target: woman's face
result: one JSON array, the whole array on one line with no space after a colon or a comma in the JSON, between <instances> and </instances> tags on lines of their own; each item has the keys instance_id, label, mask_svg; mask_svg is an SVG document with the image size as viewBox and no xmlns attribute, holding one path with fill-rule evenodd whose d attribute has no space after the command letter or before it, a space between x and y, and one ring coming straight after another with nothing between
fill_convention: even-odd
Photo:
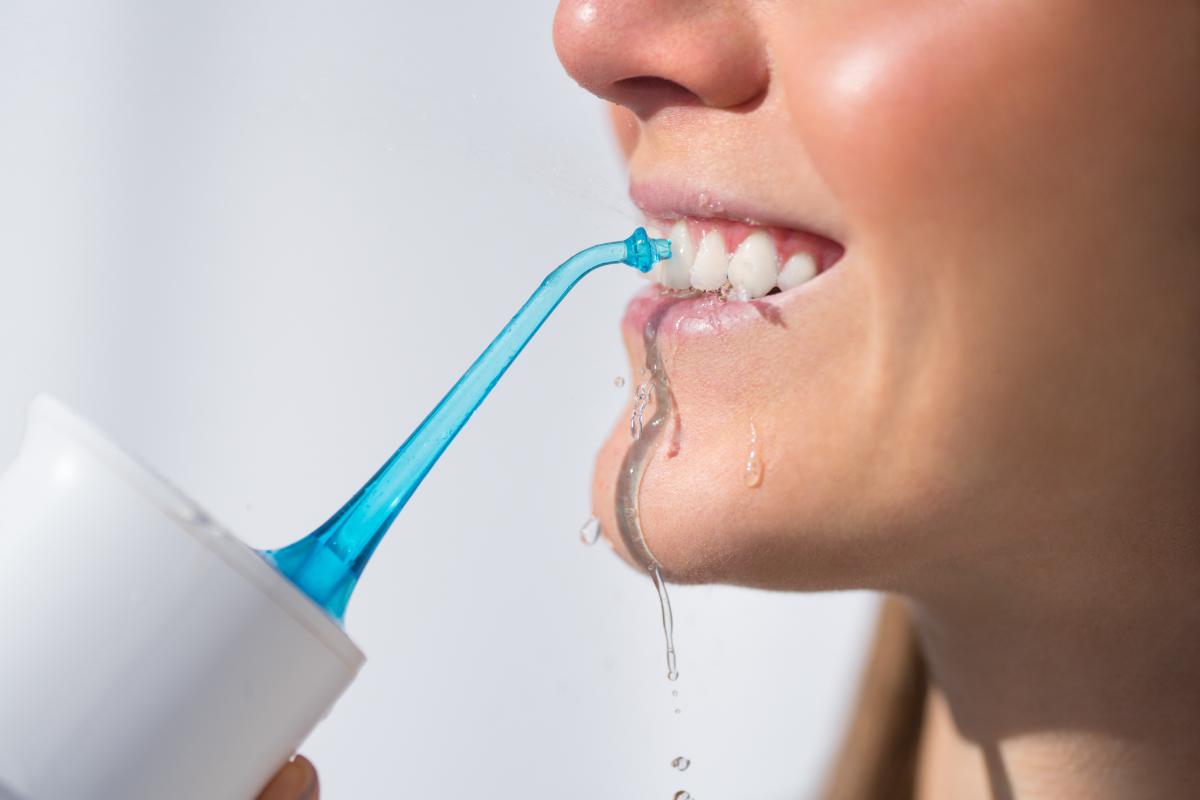
<instances>
[{"instance_id":1,"label":"woman's face","mask_svg":"<svg viewBox=\"0 0 1200 800\"><path fill-rule=\"evenodd\" d=\"M583 87L615 104L613 118L628 159L633 198L659 228L683 219L696 248L705 232L720 231L727 252L762 225L756 265L774 245L777 271L792 253L811 258L824 271L805 283L803 257L780 291L750 302L706 296L683 300L651 287L632 301L622 325L636 384L642 380L646 326L653 328L678 415L679 434L660 438L640 488L640 512L646 544L671 578L788 588L911 587L952 569L966 576L980 563L1027 563L1085 545L1083 537L1051 529L1108 527L1116 501L1195 472L1186 449L1198 433L1200 282L1200 111L1198 107L1200 5L1187 0L959 0L562 0L555 21L555 42L564 66ZM599 453L593 507L618 549L615 485L631 438L623 418ZM705 284L722 263L714 236L696 279Z\"/></svg>"}]
</instances>

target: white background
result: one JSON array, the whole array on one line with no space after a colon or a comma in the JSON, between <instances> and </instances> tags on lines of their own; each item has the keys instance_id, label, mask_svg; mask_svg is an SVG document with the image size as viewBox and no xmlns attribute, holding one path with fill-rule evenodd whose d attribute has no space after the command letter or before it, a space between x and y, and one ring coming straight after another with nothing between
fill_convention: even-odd
<instances>
[{"instance_id":1,"label":"white background","mask_svg":"<svg viewBox=\"0 0 1200 800\"><path fill-rule=\"evenodd\" d=\"M57 394L145 459L255 546L277 546L317 526L384 460L552 266L583 246L627 235L637 222L598 104L561 73L550 42L551 2L0 2L0 463L14 455L28 399L42 389ZM322 771L325 798L665 798L685 787L699 800L803 797L812 792L839 737L874 603L867 595L788 596L706 587L675 591L681 715L665 679L657 605L649 582L575 536L587 512L591 457L625 400L612 378L627 372L615 324L637 277L617 267L592 275L567 299L418 492L379 551L348 610L348 629L370 657L361 677L305 747ZM686 775L667 765L680 752L694 760Z\"/></svg>"}]
</instances>

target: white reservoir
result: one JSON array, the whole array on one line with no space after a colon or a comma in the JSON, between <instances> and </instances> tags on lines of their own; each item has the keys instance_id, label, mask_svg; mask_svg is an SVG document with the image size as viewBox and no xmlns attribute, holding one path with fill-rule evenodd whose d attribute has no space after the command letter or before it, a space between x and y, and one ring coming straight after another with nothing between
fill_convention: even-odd
<instances>
[{"instance_id":1,"label":"white reservoir","mask_svg":"<svg viewBox=\"0 0 1200 800\"><path fill-rule=\"evenodd\" d=\"M339 625L240 541L212 521L199 507L128 456L53 399L41 397L32 404L25 437L16 460L0 476L0 800L250 800L299 745L355 677L365 658Z\"/></svg>"}]
</instances>

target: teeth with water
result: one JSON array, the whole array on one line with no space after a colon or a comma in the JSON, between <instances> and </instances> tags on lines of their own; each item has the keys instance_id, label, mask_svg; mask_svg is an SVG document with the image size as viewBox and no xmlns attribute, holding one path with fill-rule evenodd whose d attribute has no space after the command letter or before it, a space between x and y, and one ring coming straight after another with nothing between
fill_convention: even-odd
<instances>
[{"instance_id":1,"label":"teeth with water","mask_svg":"<svg viewBox=\"0 0 1200 800\"><path fill-rule=\"evenodd\" d=\"M729 260L723 235L717 230L711 230L705 234L696 250L695 258L691 266L690 283L693 288L705 291L718 291L727 283Z\"/></svg>"},{"instance_id":2,"label":"teeth with water","mask_svg":"<svg viewBox=\"0 0 1200 800\"><path fill-rule=\"evenodd\" d=\"M657 265L647 276L668 289L679 291L695 290L720 293L736 300L752 300L766 296L777 288L785 291L809 281L819 273L815 256L808 252L796 252L782 262L775 238L766 230L753 230L736 248L732 254L727 252L724 234L718 229L707 230L697 244L686 219L680 219L664 234L659 228L647 227L648 234L656 238L669 238L672 244L672 258Z\"/></svg>"},{"instance_id":3,"label":"teeth with water","mask_svg":"<svg viewBox=\"0 0 1200 800\"><path fill-rule=\"evenodd\" d=\"M817 272L817 265L815 259L808 253L797 253L788 258L781 270L778 277L778 285L781 290L791 289L804 283L816 276Z\"/></svg>"},{"instance_id":4,"label":"teeth with water","mask_svg":"<svg viewBox=\"0 0 1200 800\"><path fill-rule=\"evenodd\" d=\"M691 288L690 271L696 256L696 250L688 229L687 223L683 220L679 220L672 226L669 235L672 245L672 257L664 262L660 262L662 266L662 273L660 282L669 289L683 290Z\"/></svg>"},{"instance_id":5,"label":"teeth with water","mask_svg":"<svg viewBox=\"0 0 1200 800\"><path fill-rule=\"evenodd\" d=\"M778 269L776 247L771 236L764 231L756 231L748 236L737 248L728 263L728 278L733 290L733 295L738 299L755 299L765 296L775 287Z\"/></svg>"}]
</instances>

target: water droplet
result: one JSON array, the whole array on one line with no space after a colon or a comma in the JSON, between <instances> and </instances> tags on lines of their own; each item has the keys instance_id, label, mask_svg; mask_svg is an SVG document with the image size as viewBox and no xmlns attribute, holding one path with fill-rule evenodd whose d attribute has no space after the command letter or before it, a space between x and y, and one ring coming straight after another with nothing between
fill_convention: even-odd
<instances>
[{"instance_id":1,"label":"water droplet","mask_svg":"<svg viewBox=\"0 0 1200 800\"><path fill-rule=\"evenodd\" d=\"M678 790L673 796L672 800L692 800L691 795L687 791L683 790Z\"/></svg>"},{"instance_id":2,"label":"water droplet","mask_svg":"<svg viewBox=\"0 0 1200 800\"><path fill-rule=\"evenodd\" d=\"M697 199L700 208L713 214L718 214L724 211L724 206L723 202L707 191L703 191L698 194Z\"/></svg>"},{"instance_id":3,"label":"water droplet","mask_svg":"<svg viewBox=\"0 0 1200 800\"><path fill-rule=\"evenodd\" d=\"M613 380L613 385L617 388L621 388L625 386L625 378L621 376L616 376Z\"/></svg>"},{"instance_id":4,"label":"water droplet","mask_svg":"<svg viewBox=\"0 0 1200 800\"><path fill-rule=\"evenodd\" d=\"M683 756L677 756L671 761L671 765L679 771L683 771L687 770L691 763L689 759Z\"/></svg>"},{"instance_id":5,"label":"water droplet","mask_svg":"<svg viewBox=\"0 0 1200 800\"><path fill-rule=\"evenodd\" d=\"M763 479L764 465L759 453L757 429L753 421L750 421L750 434L749 451L744 472L744 483L749 488L756 488L761 485Z\"/></svg>"},{"instance_id":6,"label":"water droplet","mask_svg":"<svg viewBox=\"0 0 1200 800\"><path fill-rule=\"evenodd\" d=\"M672 696L674 697L678 697L679 692L677 691L679 690L672 690Z\"/></svg>"},{"instance_id":7,"label":"water droplet","mask_svg":"<svg viewBox=\"0 0 1200 800\"><path fill-rule=\"evenodd\" d=\"M675 714L681 714L681 708L675 708L674 711Z\"/></svg>"},{"instance_id":8,"label":"water droplet","mask_svg":"<svg viewBox=\"0 0 1200 800\"><path fill-rule=\"evenodd\" d=\"M585 545L589 546L594 545L600 538L602 532L599 520L595 517L589 517L588 519L579 530L579 539Z\"/></svg>"},{"instance_id":9,"label":"water droplet","mask_svg":"<svg viewBox=\"0 0 1200 800\"><path fill-rule=\"evenodd\" d=\"M630 422L630 436L635 440L640 438L643 427L644 414L652 394L651 385L647 382L638 385L633 404Z\"/></svg>"}]
</instances>

